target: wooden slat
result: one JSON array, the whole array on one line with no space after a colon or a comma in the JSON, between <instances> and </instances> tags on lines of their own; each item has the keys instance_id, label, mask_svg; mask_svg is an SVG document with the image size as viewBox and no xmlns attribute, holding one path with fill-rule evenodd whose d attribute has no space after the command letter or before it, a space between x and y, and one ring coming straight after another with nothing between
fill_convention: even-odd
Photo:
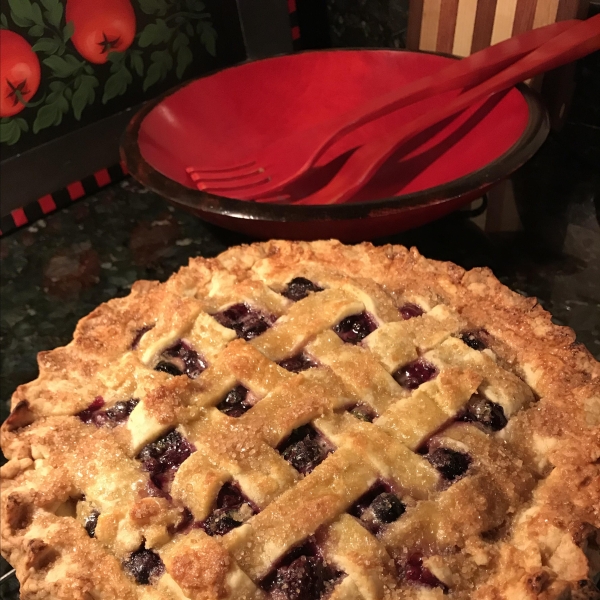
<instances>
[{"instance_id":1,"label":"wooden slat","mask_svg":"<svg viewBox=\"0 0 600 600\"><path fill-rule=\"evenodd\" d=\"M427 51L436 51L440 14L441 10L441 0L424 0L420 42L420 49Z\"/></svg>"},{"instance_id":2,"label":"wooden slat","mask_svg":"<svg viewBox=\"0 0 600 600\"><path fill-rule=\"evenodd\" d=\"M503 0L497 4L492 34L491 43L492 45L510 38L512 33L516 10L517 0Z\"/></svg>"},{"instance_id":3,"label":"wooden slat","mask_svg":"<svg viewBox=\"0 0 600 600\"><path fill-rule=\"evenodd\" d=\"M559 0L538 0L533 23L533 28L537 28L549 24L554 23L556 20Z\"/></svg>"},{"instance_id":4,"label":"wooden slat","mask_svg":"<svg viewBox=\"0 0 600 600\"><path fill-rule=\"evenodd\" d=\"M447 53L451 53L453 48L454 42L459 0L442 0L440 10L439 22L436 49L438 52Z\"/></svg>"},{"instance_id":5,"label":"wooden slat","mask_svg":"<svg viewBox=\"0 0 600 600\"><path fill-rule=\"evenodd\" d=\"M512 36L515 36L532 29L537 4L537 0L518 0L517 3L512 32Z\"/></svg>"},{"instance_id":6,"label":"wooden slat","mask_svg":"<svg viewBox=\"0 0 600 600\"><path fill-rule=\"evenodd\" d=\"M469 56L473 40L475 22L475 18L477 10L477 0L459 0L453 47L452 54L459 56Z\"/></svg>"},{"instance_id":7,"label":"wooden slat","mask_svg":"<svg viewBox=\"0 0 600 600\"><path fill-rule=\"evenodd\" d=\"M557 11L556 21L558 21L576 18L578 14L579 4L580 6L580 0L559 0L559 3Z\"/></svg>"},{"instance_id":8,"label":"wooden slat","mask_svg":"<svg viewBox=\"0 0 600 600\"><path fill-rule=\"evenodd\" d=\"M417 50L420 46L420 40L423 12L423 0L411 0L409 4L408 24L407 31L407 49L412 50Z\"/></svg>"},{"instance_id":9,"label":"wooden slat","mask_svg":"<svg viewBox=\"0 0 600 600\"><path fill-rule=\"evenodd\" d=\"M496 9L497 0L479 0L475 20L473 40L471 50L471 54L489 46L491 40Z\"/></svg>"}]
</instances>

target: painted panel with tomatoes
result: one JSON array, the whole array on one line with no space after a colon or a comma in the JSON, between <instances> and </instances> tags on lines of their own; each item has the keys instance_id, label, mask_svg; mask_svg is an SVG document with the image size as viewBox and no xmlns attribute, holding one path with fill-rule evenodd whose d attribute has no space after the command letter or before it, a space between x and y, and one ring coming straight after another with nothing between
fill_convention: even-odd
<instances>
[{"instance_id":1,"label":"painted panel with tomatoes","mask_svg":"<svg viewBox=\"0 0 600 600\"><path fill-rule=\"evenodd\" d=\"M244 60L245 52L235 0L0 0L0 140L3 158L11 156L152 97L185 79Z\"/></svg>"}]
</instances>

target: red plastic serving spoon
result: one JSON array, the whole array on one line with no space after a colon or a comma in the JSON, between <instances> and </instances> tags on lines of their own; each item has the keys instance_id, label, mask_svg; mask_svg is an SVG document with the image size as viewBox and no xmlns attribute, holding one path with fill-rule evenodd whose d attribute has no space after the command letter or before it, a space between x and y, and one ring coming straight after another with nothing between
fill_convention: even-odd
<instances>
[{"instance_id":1,"label":"red plastic serving spoon","mask_svg":"<svg viewBox=\"0 0 600 600\"><path fill-rule=\"evenodd\" d=\"M353 153L330 182L314 194L299 200L294 204L327 204L340 203L349 199L368 182L383 163L403 144L428 128L454 115L491 95L510 88L517 83L539 74L575 60L600 49L600 14L585 21L581 21L483 83L466 91L444 106L428 112L397 130L381 138L360 147Z\"/></svg>"},{"instance_id":2,"label":"red plastic serving spoon","mask_svg":"<svg viewBox=\"0 0 600 600\"><path fill-rule=\"evenodd\" d=\"M199 189L223 195L231 194L240 199L253 199L279 189L309 170L331 145L366 123L388 114L400 108L441 93L478 84L576 24L578 20L569 20L556 23L521 34L478 52L447 67L432 75L425 77L370 101L336 118L309 128L299 130L292 135L280 139L257 151L256 155L245 160L238 166L233 165L214 169L189 167L187 170Z\"/></svg>"}]
</instances>

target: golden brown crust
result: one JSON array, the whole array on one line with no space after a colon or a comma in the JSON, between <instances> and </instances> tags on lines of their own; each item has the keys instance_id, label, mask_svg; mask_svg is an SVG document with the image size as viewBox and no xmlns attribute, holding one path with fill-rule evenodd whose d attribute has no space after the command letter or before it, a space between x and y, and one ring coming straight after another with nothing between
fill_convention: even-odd
<instances>
[{"instance_id":1,"label":"golden brown crust","mask_svg":"<svg viewBox=\"0 0 600 600\"><path fill-rule=\"evenodd\" d=\"M556 326L535 300L509 291L486 268L466 271L453 264L431 261L401 246L345 246L335 241L306 243L275 241L233 248L214 259L194 259L164 284L137 281L128 297L107 302L80 321L70 345L39 355L40 377L14 392L11 415L2 427L2 449L10 460L2 469L2 554L16 567L24 599L260 599L268 597L259 585L272 566L291 548L316 535L325 559L346 575L330 594L333 599L425 600L442 598L442 589L409 583L402 571L415 552L452 598L482 600L579 600L599 598L589 580L600 568L600 366L567 328ZM196 449L176 474L170 498L154 497L147 474L136 457L143 447L175 427ZM187 506L206 517L225 482L235 482L260 512L224 536L209 537L202 530L181 528ZM375 537L345 511L380 478L405 492L406 513ZM293 429L310 421L336 446L336 451L304 479L274 450ZM278 320L267 332L246 343L209 316L243 301ZM154 370L160 352L182 338L207 360L209 367L195 380ZM471 424L453 423L476 390L503 407L509 425L492 435ZM474 457L468 475L449 486L416 450L426 440L430 446L454 449ZM75 417L100 396L109 407L134 397L138 402L126 424L100 428ZM143 544L159 555L167 571L148 585L138 585L121 565ZM380 326L360 347L344 344L329 329L344 318L366 309ZM399 386L390 373L420 355L433 364L440 374L413 392ZM214 408L236 384L250 389L253 407L236 420ZM294 304L280 294L294 277L306 277L324 290ZM302 350L320 365L296 375L275 364ZM480 353L458 339L463 331L479 331L488 349ZM380 419L362 424L346 411L357 405L366 406ZM423 307L425 315L403 322L397 310L407 302ZM99 513L94 540L82 526L92 512Z\"/></svg>"}]
</instances>

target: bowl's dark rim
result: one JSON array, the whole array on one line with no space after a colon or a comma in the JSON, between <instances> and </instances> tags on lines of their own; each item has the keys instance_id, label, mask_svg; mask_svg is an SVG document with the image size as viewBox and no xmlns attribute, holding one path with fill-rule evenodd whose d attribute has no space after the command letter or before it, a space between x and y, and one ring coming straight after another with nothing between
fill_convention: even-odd
<instances>
[{"instance_id":1,"label":"bowl's dark rim","mask_svg":"<svg viewBox=\"0 0 600 600\"><path fill-rule=\"evenodd\" d=\"M174 87L146 104L131 119L121 141L121 157L132 176L150 190L159 194L175 204L180 204L195 210L239 219L273 221L277 222L356 219L372 217L390 216L407 209L428 205L432 206L488 187L492 184L507 177L533 156L547 137L549 130L549 121L547 113L538 95L523 83L516 86L527 102L529 117L525 130L515 144L499 157L481 169L448 183L409 194L366 202L308 206L288 204L260 203L223 197L187 187L167 177L154 168L143 158L138 143L139 130L145 117L167 97L198 80L211 76L224 69L219 69ZM407 52L403 49L377 48L343 48L323 50L311 50L299 53L360 51L369 52ZM248 60L227 69L239 68L256 61ZM264 61L290 55L279 55L258 60ZM441 54L430 52L421 52L428 54Z\"/></svg>"}]
</instances>

